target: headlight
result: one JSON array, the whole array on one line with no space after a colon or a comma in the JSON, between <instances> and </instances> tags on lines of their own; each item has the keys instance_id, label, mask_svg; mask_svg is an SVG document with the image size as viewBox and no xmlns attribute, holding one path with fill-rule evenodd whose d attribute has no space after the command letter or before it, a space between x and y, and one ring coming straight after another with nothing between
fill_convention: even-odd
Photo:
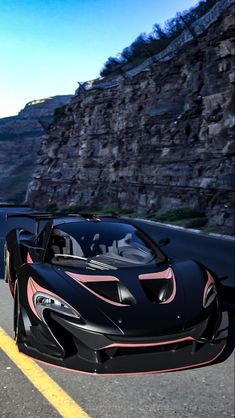
<instances>
[{"instance_id":1,"label":"headlight","mask_svg":"<svg viewBox=\"0 0 235 418\"><path fill-rule=\"evenodd\" d=\"M78 318L80 318L80 314L73 308L58 297L55 297L49 294L41 292L36 292L33 297L33 302L36 310L40 318L44 321L44 317L43 313L45 309L47 309L52 310L61 314Z\"/></svg>"},{"instance_id":2,"label":"headlight","mask_svg":"<svg viewBox=\"0 0 235 418\"><path fill-rule=\"evenodd\" d=\"M215 284L210 284L208 288L207 288L205 293L204 296L203 304L204 308L206 308L212 304L217 296L217 290L215 286Z\"/></svg>"}]
</instances>

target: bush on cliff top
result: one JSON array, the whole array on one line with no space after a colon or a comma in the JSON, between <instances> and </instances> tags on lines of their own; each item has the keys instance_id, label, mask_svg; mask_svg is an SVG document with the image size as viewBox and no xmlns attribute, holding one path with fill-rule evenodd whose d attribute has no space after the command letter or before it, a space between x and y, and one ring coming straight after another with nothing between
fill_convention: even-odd
<instances>
[{"instance_id":1,"label":"bush on cliff top","mask_svg":"<svg viewBox=\"0 0 235 418\"><path fill-rule=\"evenodd\" d=\"M57 107L54 111L54 118L55 120L59 120L61 117L65 115L65 113L66 105L62 105L64 106Z\"/></svg>"},{"instance_id":2,"label":"bush on cliff top","mask_svg":"<svg viewBox=\"0 0 235 418\"><path fill-rule=\"evenodd\" d=\"M139 65L148 58L160 52L167 47L169 43L182 33L187 26L189 29L193 22L194 22L208 12L215 4L219 0L202 0L194 7L180 13L177 13L173 19L167 20L163 29L158 23L154 24L152 32L149 34L143 33L139 35L131 45L123 49L123 51L116 57L109 57L100 73L103 77L111 75L113 76L121 74Z\"/></svg>"},{"instance_id":3,"label":"bush on cliff top","mask_svg":"<svg viewBox=\"0 0 235 418\"><path fill-rule=\"evenodd\" d=\"M135 212L130 209L122 209L115 206L93 207L87 207L76 205L72 205L67 208L59 209L56 204L52 203L47 207L47 211L60 215L67 214L81 214L92 213L98 216L102 214L105 215L116 214L121 217L123 216L128 217L134 218L134 217L146 219L166 223L170 223L181 226L189 228L201 228L206 225L208 220L204 212L196 208L184 207L165 210L161 210L157 212L147 213L141 213Z\"/></svg>"}]
</instances>

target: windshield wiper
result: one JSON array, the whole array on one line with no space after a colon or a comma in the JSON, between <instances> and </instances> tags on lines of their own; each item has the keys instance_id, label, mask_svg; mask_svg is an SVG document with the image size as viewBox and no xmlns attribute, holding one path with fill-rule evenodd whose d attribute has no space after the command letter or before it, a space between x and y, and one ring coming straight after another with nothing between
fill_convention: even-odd
<instances>
[{"instance_id":1,"label":"windshield wiper","mask_svg":"<svg viewBox=\"0 0 235 418\"><path fill-rule=\"evenodd\" d=\"M81 256L77 256L68 254L63 254L57 253L53 255L56 257L64 257L69 258L80 259L86 261L90 259Z\"/></svg>"},{"instance_id":2,"label":"windshield wiper","mask_svg":"<svg viewBox=\"0 0 235 418\"><path fill-rule=\"evenodd\" d=\"M67 254L55 254L55 257L61 257L69 259L76 259L80 260L85 261L87 266L103 270L104 269L108 270L111 269L117 269L116 267L109 265L105 263L102 263L93 259L80 256L78 256Z\"/></svg>"}]
</instances>

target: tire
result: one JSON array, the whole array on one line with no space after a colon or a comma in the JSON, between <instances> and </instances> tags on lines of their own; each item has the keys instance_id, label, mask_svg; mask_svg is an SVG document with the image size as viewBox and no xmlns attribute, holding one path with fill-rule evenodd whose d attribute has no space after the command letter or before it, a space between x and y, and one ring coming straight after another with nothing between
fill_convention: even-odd
<instances>
[{"instance_id":1,"label":"tire","mask_svg":"<svg viewBox=\"0 0 235 418\"><path fill-rule=\"evenodd\" d=\"M11 267L11 256L9 251L8 251L6 242L5 241L4 250L4 280L7 284L8 282L10 292L13 298L14 296L14 290L15 276L16 276L13 269Z\"/></svg>"},{"instance_id":2,"label":"tire","mask_svg":"<svg viewBox=\"0 0 235 418\"><path fill-rule=\"evenodd\" d=\"M14 338L15 342L17 343L19 338L20 324L20 318L21 314L20 310L19 293L19 288L18 281L16 278L14 289L14 301L13 320Z\"/></svg>"},{"instance_id":3,"label":"tire","mask_svg":"<svg viewBox=\"0 0 235 418\"><path fill-rule=\"evenodd\" d=\"M5 241L4 248L4 280L7 284L9 280L10 271L9 270L9 263L8 254L7 245Z\"/></svg>"}]
</instances>

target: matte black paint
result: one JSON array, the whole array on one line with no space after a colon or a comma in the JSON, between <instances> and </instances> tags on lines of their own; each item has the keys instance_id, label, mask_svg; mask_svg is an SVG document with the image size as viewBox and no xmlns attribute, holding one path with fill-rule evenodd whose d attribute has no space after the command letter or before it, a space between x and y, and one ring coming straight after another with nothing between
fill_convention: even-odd
<instances>
[{"instance_id":1,"label":"matte black paint","mask_svg":"<svg viewBox=\"0 0 235 418\"><path fill-rule=\"evenodd\" d=\"M84 271L52 265L44 261L46 249L52 228L64 223L73 223L78 228L80 222L93 222L75 218L60 218L46 223L42 250L30 249L29 253L34 263L26 263L26 255L28 248L22 243L26 240L31 241L36 238L32 233L18 229L11 231L7 237L7 246L10 256L11 275L12 285L18 277L20 309L19 331L17 341L20 351L40 360L60 366L91 373L128 373L160 371L190 367L203 363L211 362L222 350L226 343L227 332L220 333L220 328L228 326L225 314L222 319L219 297L209 308L204 309L202 303L206 279L205 268L192 260L178 261L166 259L165 263L157 267L148 266L116 270L111 273L127 287L137 303L124 307L119 307L108 304L92 294L66 274L68 270L84 275ZM27 296L27 284L30 277L41 286L62 298L81 314L81 319L77 319L53 312L48 312L44 322L38 319L31 310ZM148 299L137 275L166 270L170 265L173 270L176 280L177 294L170 304L153 303ZM173 344L169 341L191 337L202 342L189 341ZM133 347L106 348L109 344L133 344ZM99 222L116 222L118 227L119 220L111 219L104 219ZM161 346L149 347L148 344L164 342ZM100 271L90 271L89 274L100 275ZM102 275L111 275L110 271L102 271ZM135 347L141 343L146 347Z\"/></svg>"}]
</instances>

